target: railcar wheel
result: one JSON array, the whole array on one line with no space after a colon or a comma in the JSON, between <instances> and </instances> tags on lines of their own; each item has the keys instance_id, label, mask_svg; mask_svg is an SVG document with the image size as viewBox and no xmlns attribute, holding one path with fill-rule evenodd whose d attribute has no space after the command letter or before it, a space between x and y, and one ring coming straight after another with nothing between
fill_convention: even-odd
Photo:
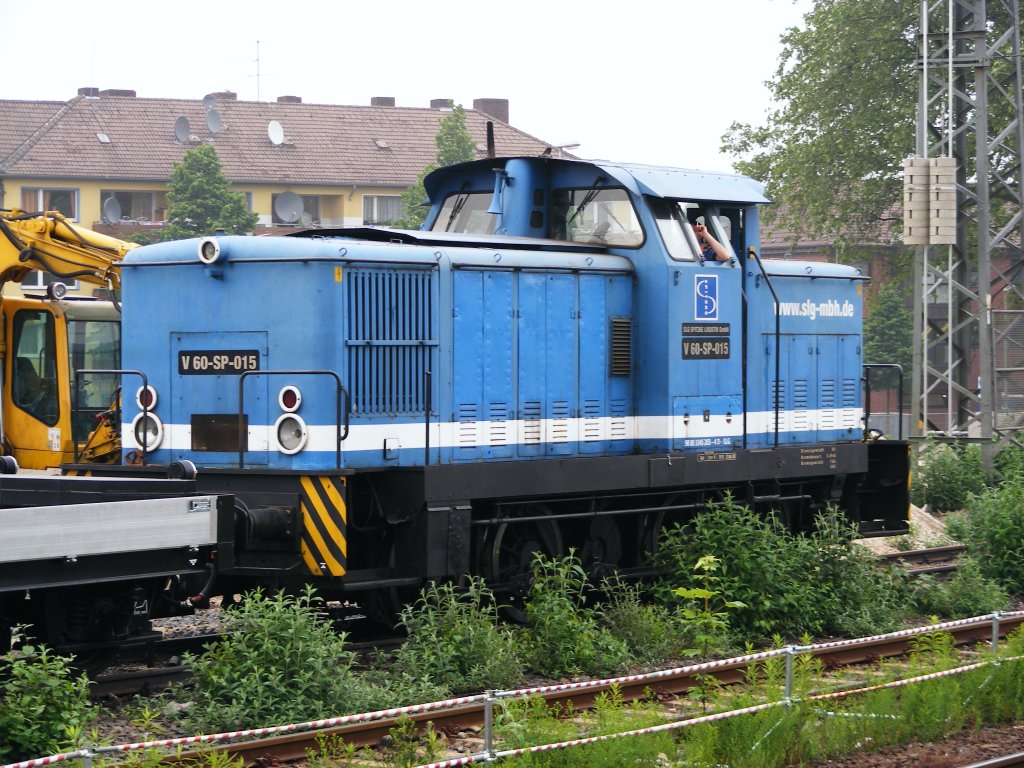
<instances>
[{"instance_id":1,"label":"railcar wheel","mask_svg":"<svg viewBox=\"0 0 1024 768\"><path fill-rule=\"evenodd\" d=\"M532 578L532 564L536 553L551 558L561 557L565 552L561 532L555 521L533 520L526 522L508 522L500 524L487 532L493 534L483 553L483 575L493 588L503 594L502 613L511 620L522 623L526 621L525 606ZM545 507L532 507L526 514L533 517L550 514Z\"/></svg>"}]
</instances>

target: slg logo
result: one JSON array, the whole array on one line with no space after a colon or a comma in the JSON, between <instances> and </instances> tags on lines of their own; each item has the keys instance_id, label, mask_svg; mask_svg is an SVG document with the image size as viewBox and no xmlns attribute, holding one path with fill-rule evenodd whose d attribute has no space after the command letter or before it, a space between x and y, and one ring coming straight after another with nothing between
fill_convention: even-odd
<instances>
[{"instance_id":1,"label":"slg logo","mask_svg":"<svg viewBox=\"0 0 1024 768\"><path fill-rule=\"evenodd\" d=\"M695 320L718 320L718 276L709 274L697 274L695 278Z\"/></svg>"}]
</instances>

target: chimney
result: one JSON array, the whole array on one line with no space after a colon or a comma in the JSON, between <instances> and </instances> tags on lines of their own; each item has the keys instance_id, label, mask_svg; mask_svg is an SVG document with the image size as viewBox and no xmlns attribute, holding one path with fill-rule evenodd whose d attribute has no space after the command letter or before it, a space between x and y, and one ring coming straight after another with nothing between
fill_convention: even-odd
<instances>
[{"instance_id":1,"label":"chimney","mask_svg":"<svg viewBox=\"0 0 1024 768\"><path fill-rule=\"evenodd\" d=\"M98 92L98 97L120 97L135 98L137 94L135 90L113 89L105 89Z\"/></svg>"},{"instance_id":2,"label":"chimney","mask_svg":"<svg viewBox=\"0 0 1024 768\"><path fill-rule=\"evenodd\" d=\"M396 102L395 97L375 96L376 97L371 97L370 106L379 107L396 107Z\"/></svg>"},{"instance_id":3,"label":"chimney","mask_svg":"<svg viewBox=\"0 0 1024 768\"><path fill-rule=\"evenodd\" d=\"M509 99L487 98L474 99L473 105L473 109L486 114L504 123L509 123Z\"/></svg>"},{"instance_id":4,"label":"chimney","mask_svg":"<svg viewBox=\"0 0 1024 768\"><path fill-rule=\"evenodd\" d=\"M430 109L445 109L449 108L453 101L449 99L432 99L430 102Z\"/></svg>"},{"instance_id":5,"label":"chimney","mask_svg":"<svg viewBox=\"0 0 1024 768\"><path fill-rule=\"evenodd\" d=\"M302 104L302 98L298 96L290 95L283 95L278 97L276 102L281 103Z\"/></svg>"},{"instance_id":6,"label":"chimney","mask_svg":"<svg viewBox=\"0 0 1024 768\"><path fill-rule=\"evenodd\" d=\"M218 100L225 101L237 101L237 93L230 91L222 91L220 92L215 92L207 95L213 97Z\"/></svg>"},{"instance_id":7,"label":"chimney","mask_svg":"<svg viewBox=\"0 0 1024 768\"><path fill-rule=\"evenodd\" d=\"M97 98L99 95L99 89L96 87L80 87L78 90L78 95L84 97L93 98Z\"/></svg>"}]
</instances>

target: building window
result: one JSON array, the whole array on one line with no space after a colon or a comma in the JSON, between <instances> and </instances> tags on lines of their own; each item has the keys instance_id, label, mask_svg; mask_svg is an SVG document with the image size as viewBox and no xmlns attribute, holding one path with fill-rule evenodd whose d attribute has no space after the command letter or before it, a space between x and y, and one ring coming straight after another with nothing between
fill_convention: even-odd
<instances>
[{"instance_id":1,"label":"building window","mask_svg":"<svg viewBox=\"0 0 1024 768\"><path fill-rule=\"evenodd\" d=\"M79 286L78 281L70 278L64 278L58 277L46 272L38 271L32 271L21 282L21 289L27 291L44 291L49 285L59 282L64 284L70 290L78 290Z\"/></svg>"},{"instance_id":2,"label":"building window","mask_svg":"<svg viewBox=\"0 0 1024 768\"><path fill-rule=\"evenodd\" d=\"M23 187L21 191L21 207L25 210L31 212L58 211L68 219L77 220L78 216L78 189L30 188Z\"/></svg>"},{"instance_id":3,"label":"building window","mask_svg":"<svg viewBox=\"0 0 1024 768\"><path fill-rule=\"evenodd\" d=\"M300 224L304 226L319 225L320 221L320 196L306 195L298 195L288 192L286 193L272 195L272 222L276 225L295 225ZM299 198L302 203L301 210L296 206L291 205L295 198ZM279 197L282 201L279 206Z\"/></svg>"},{"instance_id":4,"label":"building window","mask_svg":"<svg viewBox=\"0 0 1024 768\"><path fill-rule=\"evenodd\" d=\"M105 223L140 223L161 222L165 220L166 200L166 195L160 192L141 191L101 190L102 209ZM117 221L109 220L109 216L119 211L120 215ZM107 201L111 199L116 200L116 207Z\"/></svg>"},{"instance_id":5,"label":"building window","mask_svg":"<svg viewBox=\"0 0 1024 768\"><path fill-rule=\"evenodd\" d=\"M389 226L403 217L402 197L389 195L363 195L363 220L364 224Z\"/></svg>"}]
</instances>

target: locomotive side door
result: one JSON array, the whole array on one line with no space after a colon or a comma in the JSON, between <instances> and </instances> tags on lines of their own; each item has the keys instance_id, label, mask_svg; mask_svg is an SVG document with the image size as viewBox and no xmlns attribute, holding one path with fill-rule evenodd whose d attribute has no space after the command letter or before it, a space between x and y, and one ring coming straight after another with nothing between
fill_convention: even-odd
<instances>
[{"instance_id":1,"label":"locomotive side door","mask_svg":"<svg viewBox=\"0 0 1024 768\"><path fill-rule=\"evenodd\" d=\"M677 450L727 451L741 444L744 427L742 387L742 303L741 270L727 265L709 264L693 266L680 272L673 301L674 333L670 335L670 376L672 400L672 449Z\"/></svg>"},{"instance_id":2,"label":"locomotive side door","mask_svg":"<svg viewBox=\"0 0 1024 768\"><path fill-rule=\"evenodd\" d=\"M246 436L242 446L247 464L267 465L271 448L268 388L268 376L250 375L245 377L240 426L239 421L239 381L242 373L266 368L268 341L265 331L241 332L180 332L171 334L170 364L171 370L171 424L175 426L172 441L172 460L190 457L188 451L200 452L199 464L207 466L237 466L239 457L239 433Z\"/></svg>"}]
</instances>

